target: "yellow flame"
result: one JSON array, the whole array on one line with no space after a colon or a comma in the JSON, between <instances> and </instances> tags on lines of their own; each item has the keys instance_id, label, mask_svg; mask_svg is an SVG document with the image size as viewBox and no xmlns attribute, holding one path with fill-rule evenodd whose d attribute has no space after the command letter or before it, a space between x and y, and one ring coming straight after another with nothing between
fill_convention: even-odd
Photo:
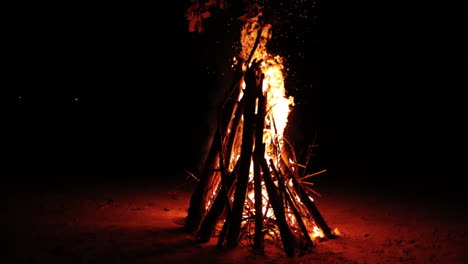
<instances>
[{"instance_id":1,"label":"yellow flame","mask_svg":"<svg viewBox=\"0 0 468 264\"><path fill-rule=\"evenodd\" d=\"M324 234L322 230L316 226L314 226L313 229L312 233L308 234L313 238L318 238L316 237L323 238L324 236Z\"/></svg>"},{"instance_id":2,"label":"yellow flame","mask_svg":"<svg viewBox=\"0 0 468 264\"><path fill-rule=\"evenodd\" d=\"M274 139L281 150L283 143L283 134L288 122L288 117L294 102L293 97L286 97L286 92L284 84L284 77L283 73L284 69L282 57L277 55L275 56L267 56L261 65L262 72L264 73L265 77L263 81L263 88L267 98L267 108L269 115L267 127L270 128L264 133L269 134L268 138ZM272 146L269 145L274 142L266 140L267 150L272 150Z\"/></svg>"}]
</instances>

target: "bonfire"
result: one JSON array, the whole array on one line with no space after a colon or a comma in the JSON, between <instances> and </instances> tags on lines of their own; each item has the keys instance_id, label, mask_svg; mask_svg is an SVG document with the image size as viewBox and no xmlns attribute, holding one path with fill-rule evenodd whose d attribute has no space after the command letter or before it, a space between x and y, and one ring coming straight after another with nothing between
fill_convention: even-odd
<instances>
[{"instance_id":1,"label":"bonfire","mask_svg":"<svg viewBox=\"0 0 468 264\"><path fill-rule=\"evenodd\" d=\"M313 183L308 181L312 177L325 171L305 174L309 157L304 161L299 161L292 145L285 136L285 130L288 124L288 117L294 106L294 98L287 95L284 83L284 62L281 56L269 53L267 45L272 36L271 25L263 22L261 9L256 5L257 12L248 14L241 19L246 23L242 26L240 43L241 47L239 54L233 59L234 63L232 68L237 78L218 108L217 126L211 146L200 174L193 176L198 179L198 183L191 197L188 213L185 223L185 230L195 233L197 241L205 243L216 237L218 247L233 248L243 241L247 241L258 253L264 252L265 240L281 241L283 250L289 257L310 252L318 239L328 239L336 236L335 232L328 226L317 207L313 198L317 193L313 188Z\"/></svg>"}]
</instances>

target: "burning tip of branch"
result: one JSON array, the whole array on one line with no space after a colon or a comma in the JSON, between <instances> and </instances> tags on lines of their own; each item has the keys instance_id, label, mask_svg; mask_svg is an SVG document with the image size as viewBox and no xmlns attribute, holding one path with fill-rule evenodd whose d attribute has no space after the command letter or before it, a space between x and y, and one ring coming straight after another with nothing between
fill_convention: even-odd
<instances>
[{"instance_id":1,"label":"burning tip of branch","mask_svg":"<svg viewBox=\"0 0 468 264\"><path fill-rule=\"evenodd\" d=\"M335 228L333 229L333 233L336 237L337 236L341 235L341 233L338 228Z\"/></svg>"}]
</instances>

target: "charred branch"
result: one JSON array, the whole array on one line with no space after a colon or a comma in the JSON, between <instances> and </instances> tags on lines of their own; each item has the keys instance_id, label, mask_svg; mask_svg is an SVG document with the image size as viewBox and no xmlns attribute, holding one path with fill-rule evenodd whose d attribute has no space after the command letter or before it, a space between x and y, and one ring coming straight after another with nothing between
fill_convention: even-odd
<instances>
[{"instance_id":1,"label":"charred branch","mask_svg":"<svg viewBox=\"0 0 468 264\"><path fill-rule=\"evenodd\" d=\"M192 195L190 200L190 204L184 227L186 231L190 232L194 232L198 229L201 222L206 212L205 205L205 199L208 192L209 186L214 174L214 167L218 156L217 145L216 141L220 138L216 135L215 135L203 169L200 177L200 181L197 185L195 190Z\"/></svg>"},{"instance_id":2,"label":"charred branch","mask_svg":"<svg viewBox=\"0 0 468 264\"><path fill-rule=\"evenodd\" d=\"M257 71L258 63L253 63L253 66L246 72L245 79L246 86L242 102L244 106L244 121L242 135L242 141L241 152L239 160L240 164L236 190L233 203L231 220L227 233L227 238L226 247L233 247L237 246L239 237L243 211L244 207L249 175L253 146L253 124L254 120L257 82Z\"/></svg>"},{"instance_id":3,"label":"charred branch","mask_svg":"<svg viewBox=\"0 0 468 264\"><path fill-rule=\"evenodd\" d=\"M215 227L220 217L225 209L229 207L229 203L228 196L230 187L231 189L235 177L231 176L227 178L226 186L220 189L220 191L217 196L214 202L203 221L197 234L197 242L205 242L209 241L215 231ZM227 213L230 214L230 210L227 209Z\"/></svg>"},{"instance_id":4,"label":"charred branch","mask_svg":"<svg viewBox=\"0 0 468 264\"><path fill-rule=\"evenodd\" d=\"M310 236L307 228L303 220L303 215L301 215L299 207L296 201L293 197L290 189L288 185L284 181L284 175L280 175L280 171L279 173L270 161L270 165L275 176L278 181L279 185L280 192L284 195L285 199L289 205L289 207L292 211L297 222L299 228L302 234L302 237L304 241L301 247L302 250L305 251L309 250L314 244Z\"/></svg>"},{"instance_id":5,"label":"charred branch","mask_svg":"<svg viewBox=\"0 0 468 264\"><path fill-rule=\"evenodd\" d=\"M254 162L254 188L255 210L255 225L254 244L254 248L259 252L263 253L264 248L263 219L264 221L263 210L262 185L261 166L258 162ZM254 160L259 160L264 154L265 150L263 142L264 117L265 115L266 102L265 98L261 93L262 89L262 85L260 85L259 92L257 107L258 109L255 121L255 143ZM263 76L259 79L263 80Z\"/></svg>"},{"instance_id":6,"label":"charred branch","mask_svg":"<svg viewBox=\"0 0 468 264\"><path fill-rule=\"evenodd\" d=\"M266 160L262 157L258 162L261 164L264 178L264 181L273 210L276 217L276 223L280 232L283 248L288 256L292 257L295 256L296 240L287 223L285 213L285 206L271 177L269 168Z\"/></svg>"}]
</instances>

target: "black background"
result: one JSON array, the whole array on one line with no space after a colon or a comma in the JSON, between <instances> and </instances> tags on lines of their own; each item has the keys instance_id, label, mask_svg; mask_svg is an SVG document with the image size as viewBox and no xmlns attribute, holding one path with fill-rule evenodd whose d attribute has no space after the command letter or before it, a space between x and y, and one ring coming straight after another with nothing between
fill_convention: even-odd
<instances>
[{"instance_id":1,"label":"black background","mask_svg":"<svg viewBox=\"0 0 468 264\"><path fill-rule=\"evenodd\" d=\"M230 45L236 35L226 29L222 15L213 17L207 24L206 33L193 35L188 32L184 14L187 4L181 1L168 6L158 6L152 9L81 11L47 9L11 12L4 16L1 93L1 166L6 170L33 168L64 168L72 171L87 168L110 168L116 171L135 170L196 170L203 158L214 123L213 114L223 94L222 87L231 82L228 62L233 52ZM287 58L290 69L286 85L298 103L291 117L292 133L300 151L313 142L319 144L316 169L329 169L329 179L362 183L456 188L462 177L457 169L462 161L458 136L464 120L462 113L466 56L463 26L464 10L452 8L411 8L380 11L341 9L336 10L312 9L310 14L319 17L307 22L299 19L297 28L279 40L274 48L294 55ZM279 30L287 29L285 24L278 23Z\"/></svg>"}]
</instances>

